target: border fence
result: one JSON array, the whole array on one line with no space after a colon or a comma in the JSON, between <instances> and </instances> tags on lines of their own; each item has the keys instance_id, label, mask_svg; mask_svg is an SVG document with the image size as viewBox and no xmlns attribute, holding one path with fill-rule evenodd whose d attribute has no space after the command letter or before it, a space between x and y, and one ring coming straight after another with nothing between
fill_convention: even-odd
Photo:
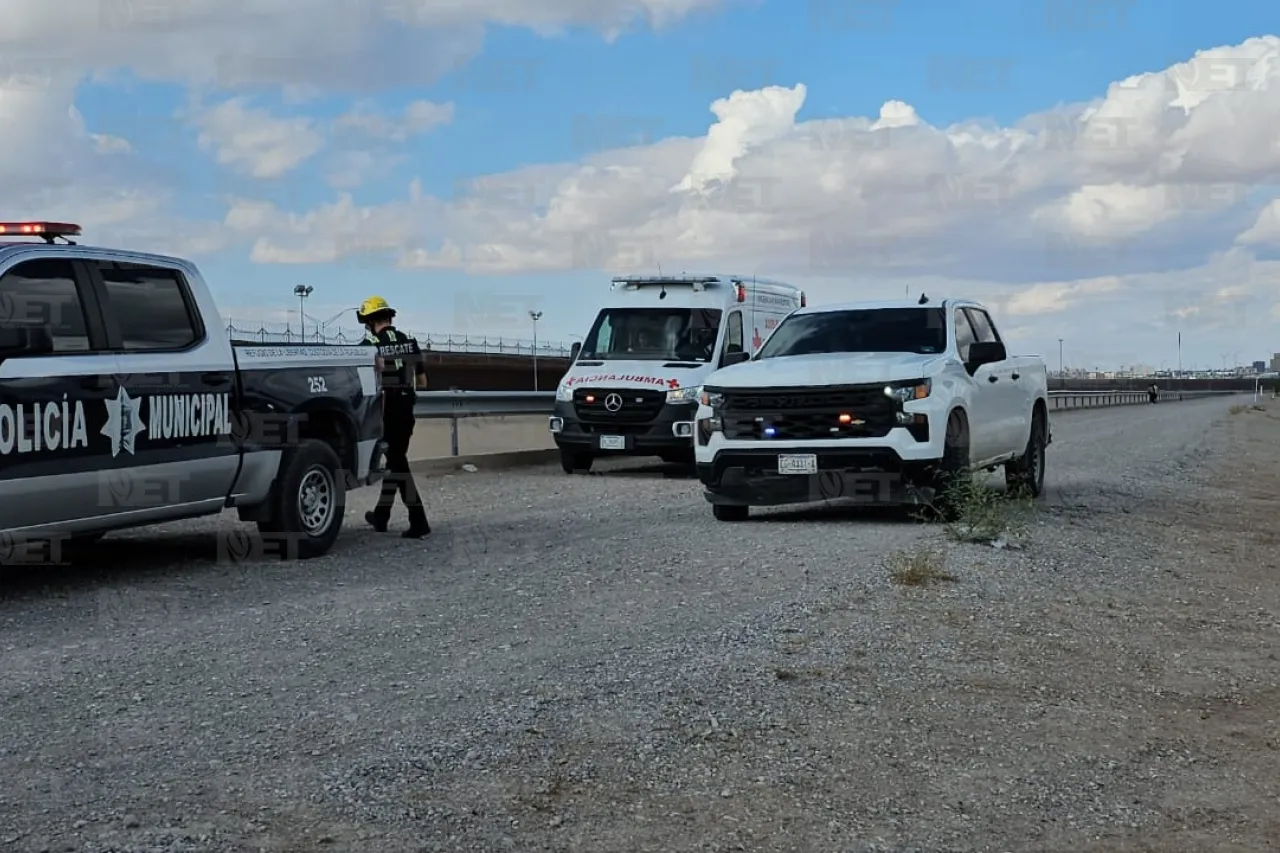
<instances>
[{"instance_id":1,"label":"border fence","mask_svg":"<svg viewBox=\"0 0 1280 853\"><path fill-rule=\"evenodd\" d=\"M288 343L304 344L355 345L364 341L364 331L323 326L314 330L293 330L288 323L271 324L259 323L254 327L236 325L234 320L229 320L226 326L228 336L235 339L267 344ZM406 333L416 338L423 349L435 352L446 352L534 356L536 343L531 339L445 334L405 329ZM537 340L536 353L539 358L569 358L571 345L563 342Z\"/></svg>"}]
</instances>

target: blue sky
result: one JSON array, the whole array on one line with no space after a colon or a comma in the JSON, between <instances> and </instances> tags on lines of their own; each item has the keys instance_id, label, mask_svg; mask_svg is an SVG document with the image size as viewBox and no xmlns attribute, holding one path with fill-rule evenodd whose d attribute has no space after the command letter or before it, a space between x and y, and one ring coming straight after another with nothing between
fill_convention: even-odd
<instances>
[{"instance_id":1,"label":"blue sky","mask_svg":"<svg viewBox=\"0 0 1280 853\"><path fill-rule=\"evenodd\" d=\"M617 150L684 136L693 151L715 121L711 103L741 89L805 86L803 103L788 122L877 116L887 100L909 103L922 121L938 129L971 119L1008 129L1029 113L1103 97L1111 83L1139 73L1161 71L1205 48L1236 45L1269 32L1275 9L1262 3L1116 2L916 2L764 0L711 5L660 31L636 27L609 43L596 28L569 23L565 32L549 36L488 21L481 51L441 79L386 74L384 86L320 76L313 92L290 91L273 81L237 89L159 68L104 62L93 71L108 76L80 81L74 99L90 132L128 139L141 172L171 192L168 211L144 230L163 232L165 215L196 224L221 222L232 197L272 203L284 214L304 215L349 191L358 207L374 209L403 201L414 178L425 193L447 204L466 180L609 156ZM565 341L586 331L612 270L574 269L572 264L511 264L494 274L455 268L396 269L393 254L347 256L318 263L256 263L251 260L252 233L196 257L228 313L284 320L297 307L290 293L300 281L316 288L308 313L323 321L374 292L400 307L405 325L416 330L529 337L523 302L544 311L539 336ZM420 100L453 105L453 119L400 143L343 147L403 158L359 184L337 189L327 183L324 151L277 178L252 177L216 160L217 139L202 148L195 115L235 95L279 121L302 117L328 124L357 106L390 114ZM891 272L866 273L855 260L846 273L792 267L782 276L767 257L746 256L727 240L712 262L661 248L648 255L669 269L763 272L814 288L819 297L897 294L926 277L948 277L965 265L923 264L906 283ZM1056 338L1105 333L1074 307L1056 321L1034 311L1004 318L1005 326L1027 323L1026 346L1056 352ZM370 63L431 49L430 33L407 29L385 37ZM503 206L542 216L555 184L542 188L517 180ZM1201 358L1216 363L1224 343L1270 351L1264 329L1247 339L1216 326ZM423 247L435 252L455 233L418 209ZM1143 344L1127 341L1096 347L1100 358L1134 362ZM1187 268L1210 261L1224 246L1206 246L1173 269L1184 293ZM640 232L660 214L637 211L612 226ZM1236 211L1241 221L1251 222L1273 196L1267 195ZM472 221L462 243L486 242L483 224ZM680 153L655 153L677 178L688 163L670 164ZM1028 270L1022 284L1033 289L1053 280ZM1262 245L1250 262L1267 263L1270 249ZM1137 272L1152 276L1163 271L1145 262ZM1004 297L1016 301L1017 290L1002 284ZM1109 270L1096 265L1087 277L1106 276ZM976 192L962 175L959 193ZM977 272L957 276L966 288ZM782 137L768 132L760 146ZM1150 334L1167 342L1168 329Z\"/></svg>"}]
</instances>

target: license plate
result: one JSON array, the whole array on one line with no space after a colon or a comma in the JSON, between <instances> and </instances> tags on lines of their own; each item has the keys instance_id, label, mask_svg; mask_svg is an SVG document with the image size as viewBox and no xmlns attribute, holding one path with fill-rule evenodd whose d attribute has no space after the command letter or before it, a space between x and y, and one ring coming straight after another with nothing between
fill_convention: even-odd
<instances>
[{"instance_id":1,"label":"license plate","mask_svg":"<svg viewBox=\"0 0 1280 853\"><path fill-rule=\"evenodd\" d=\"M808 454L804 455L778 455L778 474L802 475L816 474L818 470L816 455Z\"/></svg>"},{"instance_id":2,"label":"license plate","mask_svg":"<svg viewBox=\"0 0 1280 853\"><path fill-rule=\"evenodd\" d=\"M626 446L626 441L624 436L601 436L599 440L600 449L605 450L625 450Z\"/></svg>"}]
</instances>

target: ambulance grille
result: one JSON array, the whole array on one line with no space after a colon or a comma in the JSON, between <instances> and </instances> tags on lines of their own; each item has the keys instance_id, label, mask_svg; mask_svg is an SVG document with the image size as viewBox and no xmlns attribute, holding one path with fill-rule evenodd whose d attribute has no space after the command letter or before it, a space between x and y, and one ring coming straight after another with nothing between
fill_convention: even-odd
<instances>
[{"instance_id":1,"label":"ambulance grille","mask_svg":"<svg viewBox=\"0 0 1280 853\"><path fill-rule=\"evenodd\" d=\"M647 424L656 419L666 402L666 392L643 389L577 389L574 393L574 407L579 420L586 424ZM610 411L607 404L612 395L617 395L613 402L621 404L616 411Z\"/></svg>"}]
</instances>

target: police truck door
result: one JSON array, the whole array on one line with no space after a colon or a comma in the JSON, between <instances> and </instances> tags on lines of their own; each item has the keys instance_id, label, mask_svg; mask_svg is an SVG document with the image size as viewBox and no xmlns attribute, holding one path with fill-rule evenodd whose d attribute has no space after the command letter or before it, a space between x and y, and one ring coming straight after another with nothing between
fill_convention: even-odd
<instances>
[{"instance_id":1,"label":"police truck door","mask_svg":"<svg viewBox=\"0 0 1280 853\"><path fill-rule=\"evenodd\" d=\"M0 271L0 334L13 341L27 334L44 332L53 350L40 352L10 350L0 355L0 530L53 525L100 515L100 466L110 456L103 453L106 441L101 433L107 400L115 395L116 356L102 351L108 347L94 291L79 267L66 258L23 259L21 254Z\"/></svg>"},{"instance_id":2,"label":"police truck door","mask_svg":"<svg viewBox=\"0 0 1280 853\"><path fill-rule=\"evenodd\" d=\"M118 351L121 373L119 394L112 404L113 419L108 425L112 466L126 470L115 477L112 497L117 511L132 513L138 520L163 518L176 508L215 507L225 502L238 468L237 448L231 437L235 382L234 361L228 334L221 327L207 328L182 270L133 262L91 261L87 264L100 294L108 336Z\"/></svg>"}]
</instances>

